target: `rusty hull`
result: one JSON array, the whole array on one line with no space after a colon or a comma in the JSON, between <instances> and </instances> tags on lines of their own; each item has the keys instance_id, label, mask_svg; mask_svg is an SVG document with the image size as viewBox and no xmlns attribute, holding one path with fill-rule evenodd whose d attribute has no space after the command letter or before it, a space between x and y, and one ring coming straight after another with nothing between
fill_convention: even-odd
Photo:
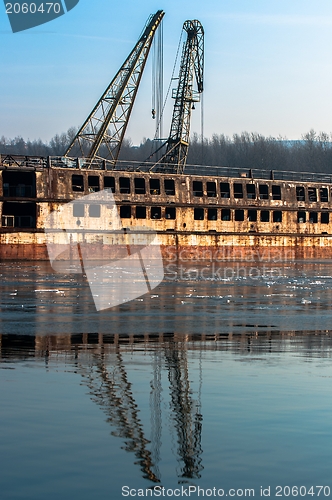
<instances>
[{"instance_id":1,"label":"rusty hull","mask_svg":"<svg viewBox=\"0 0 332 500\"><path fill-rule=\"evenodd\" d=\"M98 178L99 189L105 189L104 177L113 177L115 185L114 198L119 210L121 206L131 207L131 217L121 218L124 229L143 225L156 231L165 259L171 261L179 259L196 260L274 260L285 261L297 259L332 259L332 185L312 182L294 182L256 179L149 173L142 172L87 170L68 168L37 167L30 170L35 174L35 194L33 198L16 196L11 198L5 191L3 181L3 172L21 172L22 168L5 166L0 164L0 220L6 220L2 217L5 204L7 212L14 201L24 212L24 203L34 204L36 211L35 227L23 228L0 226L0 260L48 260L44 230L46 217L64 204L92 193L94 188L89 187L89 177ZM260 185L267 185L268 199L252 198L246 195L248 184L252 184L258 194ZM271 215L270 221L250 220L250 214L254 211L269 211ZM328 191L328 201L310 201L310 189L319 194L323 188ZM72 175L83 176L82 191L74 192L72 185ZM136 178L145 179L146 193L135 192ZM164 179L174 181L175 195L166 194ZM222 197L219 187L221 183L228 183L230 187L230 198ZM296 189L299 185L304 188L306 201L299 201L296 196ZM146 207L146 218L140 219L135 217L136 207ZM148 187L151 179L160 180L160 193ZM234 194L234 183L242 185L243 197L238 199ZM195 220L193 211L198 208L204 209L204 220ZM282 199L273 199L272 186L280 186ZM194 194L193 182L202 182L203 189L199 196ZM120 179L127 178L130 192L125 192L120 186ZM152 207L160 207L160 219L151 218ZM168 207L176 208L176 219L166 217ZM208 192L208 183L215 183L217 188L215 196ZM243 221L235 220L235 210L244 210ZM222 220L222 209L230 209L230 220ZM282 212L282 221L273 222L273 215L275 211ZM307 213L307 222L298 221L299 210ZM321 213L329 214L329 222L321 223ZM208 220L212 208L216 210L216 220ZM310 221L311 213L318 213L317 222ZM93 245L95 236L92 232L88 242Z\"/></svg>"}]
</instances>

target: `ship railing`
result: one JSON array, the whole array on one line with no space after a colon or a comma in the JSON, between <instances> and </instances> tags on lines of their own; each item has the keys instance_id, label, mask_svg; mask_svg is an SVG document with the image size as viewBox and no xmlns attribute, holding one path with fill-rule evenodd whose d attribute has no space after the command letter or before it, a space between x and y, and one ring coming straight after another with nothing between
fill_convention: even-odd
<instances>
[{"instance_id":1,"label":"ship railing","mask_svg":"<svg viewBox=\"0 0 332 500\"><path fill-rule=\"evenodd\" d=\"M114 164L110 160L100 159L92 159L82 157L78 158L74 158L61 156L49 156L49 165L54 168L71 168L78 169L101 170L110 170L114 169Z\"/></svg>"},{"instance_id":2,"label":"ship railing","mask_svg":"<svg viewBox=\"0 0 332 500\"><path fill-rule=\"evenodd\" d=\"M47 158L42 156L32 156L20 155L0 154L0 166L5 168L9 167L30 168L44 168L48 166Z\"/></svg>"},{"instance_id":3,"label":"ship railing","mask_svg":"<svg viewBox=\"0 0 332 500\"><path fill-rule=\"evenodd\" d=\"M120 159L114 166L114 161L99 158L92 160L85 158L72 158L61 156L51 156L47 157L37 156L11 155L0 155L0 167L39 168L43 168L47 167L98 170L109 170L133 172L160 173L175 174L174 167L160 163L157 165L151 162L125 161ZM270 170L246 168L242 168L231 166L215 166L191 165L187 164L184 169L184 175L218 177L245 178L252 179L305 182L327 183L332 184L332 174L304 172L299 172L279 170Z\"/></svg>"},{"instance_id":4,"label":"ship railing","mask_svg":"<svg viewBox=\"0 0 332 500\"><path fill-rule=\"evenodd\" d=\"M300 172L277 170L249 169L234 167L205 166L193 165L186 165L184 172L187 175L195 175L217 177L246 178L250 179L275 180L280 180L302 182L309 182L332 183L332 175L321 173Z\"/></svg>"}]
</instances>

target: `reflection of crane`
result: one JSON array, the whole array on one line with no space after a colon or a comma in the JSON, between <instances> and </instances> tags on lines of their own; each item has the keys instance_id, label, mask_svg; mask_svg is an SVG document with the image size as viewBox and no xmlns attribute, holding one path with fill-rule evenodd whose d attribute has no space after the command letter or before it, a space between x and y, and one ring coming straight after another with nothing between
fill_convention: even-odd
<instances>
[{"instance_id":1,"label":"reflection of crane","mask_svg":"<svg viewBox=\"0 0 332 500\"><path fill-rule=\"evenodd\" d=\"M151 452L146 448L149 442L145 437L142 423L139 417L139 409L135 401L127 375L120 351L117 349L111 365L113 369L109 371L104 362L98 357L95 371L91 366L89 371L80 366L80 373L86 378L87 384L91 391L92 399L103 408L108 417L108 421L118 430L112 434L125 440L125 450L131 452L135 453L143 473L143 477L157 483L160 481L159 477L153 472L154 466L152 462Z\"/></svg>"},{"instance_id":2,"label":"reflection of crane","mask_svg":"<svg viewBox=\"0 0 332 500\"><path fill-rule=\"evenodd\" d=\"M183 28L187 33L187 39L184 45L183 50L179 73L179 80L177 90L172 94L175 99L170 133L167 143L166 153L160 161L164 164L167 171L173 171L177 173L183 173L188 153L190 128L191 111L193 107L193 103L199 101L199 94L203 92L204 43L204 33L203 28L200 22L196 20L192 21L188 20L184 23ZM194 77L196 77L197 87L197 91L193 89Z\"/></svg>"},{"instance_id":3,"label":"reflection of crane","mask_svg":"<svg viewBox=\"0 0 332 500\"><path fill-rule=\"evenodd\" d=\"M163 355L159 349L154 352L153 377L151 384L150 400L151 416L151 440L146 439L138 405L135 400L122 355L118 346L115 351L108 354L106 362L103 356L93 356L91 364L86 368L80 363L76 366L89 387L92 400L102 408L107 416L107 420L114 429L112 435L122 438L125 443L124 450L134 453L138 460L144 478L156 483L160 483L161 475L159 470L162 428L161 397L162 388L161 383L162 376L161 372ZM170 399L171 419L177 434L177 456L181 469L179 476L183 478L199 478L202 469L201 460L202 451L201 444L202 416L200 412L200 400L197 404L193 399L189 381L186 351L184 347L175 342L165 343L164 353L170 386Z\"/></svg>"},{"instance_id":4,"label":"reflection of crane","mask_svg":"<svg viewBox=\"0 0 332 500\"><path fill-rule=\"evenodd\" d=\"M177 438L178 448L177 452L181 468L180 477L187 478L200 478L200 472L203 468L201 464L201 456L202 452L201 443L202 417L200 410L199 403L196 405L192 398L188 374L187 358L184 348L179 349L174 346L167 346L165 350L166 363L169 373L169 378L171 393L171 399L173 412L172 416L177 434Z\"/></svg>"},{"instance_id":5,"label":"reflection of crane","mask_svg":"<svg viewBox=\"0 0 332 500\"><path fill-rule=\"evenodd\" d=\"M163 11L159 10L156 14L150 17L143 32L135 46L106 90L80 129L66 152L64 156L81 156L89 158L87 163L91 165L95 158L109 159L115 165L117 160L139 85L147 59L154 35L164 15Z\"/></svg>"}]
</instances>

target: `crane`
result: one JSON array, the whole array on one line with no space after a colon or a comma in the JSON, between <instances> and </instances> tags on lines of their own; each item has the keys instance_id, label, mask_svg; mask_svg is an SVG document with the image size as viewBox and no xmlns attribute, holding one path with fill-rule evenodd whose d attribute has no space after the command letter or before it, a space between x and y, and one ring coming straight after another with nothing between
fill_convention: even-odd
<instances>
[{"instance_id":1,"label":"crane","mask_svg":"<svg viewBox=\"0 0 332 500\"><path fill-rule=\"evenodd\" d=\"M86 167L92 167L94 159L109 159L112 166L115 166L122 143L142 75L156 30L160 24L164 15L163 10L158 10L155 14L150 16L137 43L110 84L107 88L65 152L64 156L79 156L87 158Z\"/></svg>"},{"instance_id":2,"label":"crane","mask_svg":"<svg viewBox=\"0 0 332 500\"><path fill-rule=\"evenodd\" d=\"M163 163L165 171L177 173L183 173L188 155L191 113L193 107L193 103L199 101L199 96L203 91L204 49L204 31L201 23L197 20L186 20L183 26L183 30L187 32L187 38L184 44L183 49L179 73L179 80L177 89L173 90L173 97L175 100L169 137L167 141L166 154L158 161ZM194 79L195 75L197 86L197 90L193 89Z\"/></svg>"}]
</instances>

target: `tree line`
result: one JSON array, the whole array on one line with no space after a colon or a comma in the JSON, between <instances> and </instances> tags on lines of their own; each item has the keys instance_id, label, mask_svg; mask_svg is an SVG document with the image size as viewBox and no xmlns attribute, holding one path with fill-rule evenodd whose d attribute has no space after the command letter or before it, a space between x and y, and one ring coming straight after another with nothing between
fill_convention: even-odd
<instances>
[{"instance_id":1,"label":"tree line","mask_svg":"<svg viewBox=\"0 0 332 500\"><path fill-rule=\"evenodd\" d=\"M313 172L332 173L332 134L320 133L311 130L298 140L289 140L284 137L269 137L256 133L243 132L230 137L223 134L215 134L210 138L201 139L197 134L192 135L190 144L187 164L215 166L224 166L253 169L280 170L302 172ZM74 138L77 130L72 127L67 132L55 135L48 143L38 140L25 140L21 137L10 139L0 137L0 154L10 154L52 156L62 155ZM139 146L134 146L129 138L124 140L121 150L119 160L136 162L153 161L152 153L160 146L160 142L144 138Z\"/></svg>"}]
</instances>

